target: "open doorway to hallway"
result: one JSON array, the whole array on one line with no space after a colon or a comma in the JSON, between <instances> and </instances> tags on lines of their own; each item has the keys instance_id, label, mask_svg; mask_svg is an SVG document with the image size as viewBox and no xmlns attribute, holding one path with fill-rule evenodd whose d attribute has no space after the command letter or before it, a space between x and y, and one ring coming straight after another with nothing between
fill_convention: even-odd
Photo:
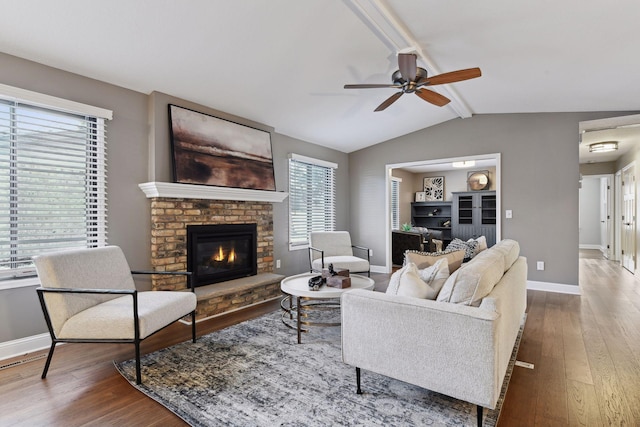
<instances>
[{"instance_id":1,"label":"open doorway to hallway","mask_svg":"<svg viewBox=\"0 0 640 427\"><path fill-rule=\"evenodd\" d=\"M636 274L638 247L637 226L636 215L639 189L636 183L635 161L640 160L640 115L625 116L581 122L579 126L580 190L579 224L580 236L580 257L589 255L583 251L599 250L604 258L618 262L631 273Z\"/></svg>"}]
</instances>

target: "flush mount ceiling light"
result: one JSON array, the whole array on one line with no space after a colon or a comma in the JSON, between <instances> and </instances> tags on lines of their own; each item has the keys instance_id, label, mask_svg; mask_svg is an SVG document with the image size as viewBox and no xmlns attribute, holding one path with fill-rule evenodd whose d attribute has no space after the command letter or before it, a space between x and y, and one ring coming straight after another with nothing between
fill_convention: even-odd
<instances>
[{"instance_id":1,"label":"flush mount ceiling light","mask_svg":"<svg viewBox=\"0 0 640 427\"><path fill-rule=\"evenodd\" d=\"M469 160L467 161L461 161L453 162L451 167L458 168L475 167L475 160Z\"/></svg>"},{"instance_id":2,"label":"flush mount ceiling light","mask_svg":"<svg viewBox=\"0 0 640 427\"><path fill-rule=\"evenodd\" d=\"M606 142L602 142L594 143L589 145L589 152L596 153L614 151L618 149L618 142L616 141L604 141Z\"/></svg>"}]
</instances>

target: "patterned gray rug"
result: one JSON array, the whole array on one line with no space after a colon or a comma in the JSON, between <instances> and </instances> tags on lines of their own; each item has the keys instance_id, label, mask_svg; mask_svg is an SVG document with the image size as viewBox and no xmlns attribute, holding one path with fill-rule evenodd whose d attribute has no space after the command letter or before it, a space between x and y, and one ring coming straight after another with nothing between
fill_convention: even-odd
<instances>
[{"instance_id":1,"label":"patterned gray rug","mask_svg":"<svg viewBox=\"0 0 640 427\"><path fill-rule=\"evenodd\" d=\"M355 393L355 369L341 362L339 328L315 328L303 336L303 344L297 345L295 331L284 327L278 311L266 315L199 338L196 344L189 341L142 357L143 385L135 385L135 362L131 360L116 364L117 369L135 387L170 410L192 426L406 426L476 426L476 405L458 400L363 370L363 396ZM495 427L520 341L519 335L496 411L485 411L484 425Z\"/></svg>"}]
</instances>

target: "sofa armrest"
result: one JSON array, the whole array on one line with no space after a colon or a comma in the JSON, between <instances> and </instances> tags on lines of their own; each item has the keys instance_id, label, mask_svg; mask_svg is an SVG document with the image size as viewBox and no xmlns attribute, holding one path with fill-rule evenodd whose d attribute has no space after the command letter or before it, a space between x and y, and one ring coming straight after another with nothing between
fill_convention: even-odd
<instances>
[{"instance_id":1,"label":"sofa armrest","mask_svg":"<svg viewBox=\"0 0 640 427\"><path fill-rule=\"evenodd\" d=\"M342 356L345 363L416 385L485 407L494 407L497 398L494 384L496 365L495 355L496 337L496 324L500 317L496 312L479 308L361 290L352 290L344 293L341 300L342 330Z\"/></svg>"}]
</instances>

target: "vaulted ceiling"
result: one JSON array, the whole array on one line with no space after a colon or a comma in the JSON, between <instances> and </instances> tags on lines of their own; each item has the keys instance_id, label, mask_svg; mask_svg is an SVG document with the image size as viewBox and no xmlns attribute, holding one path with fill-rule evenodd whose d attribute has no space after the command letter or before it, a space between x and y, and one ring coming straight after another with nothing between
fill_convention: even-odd
<instances>
[{"instance_id":1,"label":"vaulted ceiling","mask_svg":"<svg viewBox=\"0 0 640 427\"><path fill-rule=\"evenodd\" d=\"M89 2L81 0L0 0L0 51L144 93L159 91L275 127L277 132L348 153L399 136L449 120L490 113L639 110L640 104L640 58L638 54L640 3L636 0L542 0L526 2L507 0L460 1L412 0L142 0ZM427 69L429 75L480 66L483 77L432 88L453 100L445 107L436 107L409 93L382 112L372 111L396 89L342 89L345 83L391 83L391 75L397 68L396 52L410 50L418 53L418 65Z\"/></svg>"}]
</instances>

